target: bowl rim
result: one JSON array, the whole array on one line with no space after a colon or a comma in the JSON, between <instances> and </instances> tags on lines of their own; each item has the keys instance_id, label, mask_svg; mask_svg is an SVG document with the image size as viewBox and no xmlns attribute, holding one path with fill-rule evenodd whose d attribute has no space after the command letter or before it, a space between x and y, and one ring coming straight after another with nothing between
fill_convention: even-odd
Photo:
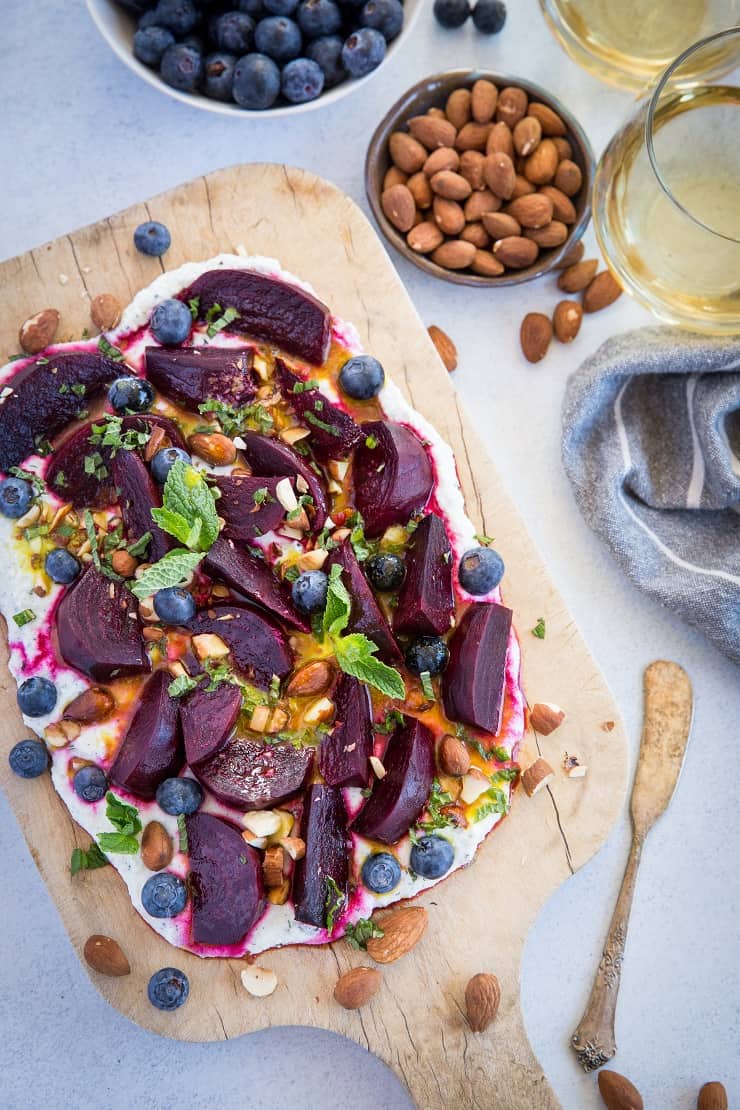
<instances>
[{"instance_id":1,"label":"bowl rim","mask_svg":"<svg viewBox=\"0 0 740 1110\"><path fill-rule=\"evenodd\" d=\"M130 17L135 29L135 16L111 0L86 0L87 10L99 34L122 62L150 86L187 105L221 115L251 120L277 118L295 115L332 105L362 86L383 68L386 63L405 42L424 6L425 0L411 0L401 33L389 44L384 59L376 68L362 78L345 80L311 101L302 104L286 105L260 110L244 109L235 104L210 99L199 93L189 93L175 89L165 83L156 72L143 64L134 56L130 44L122 41L121 36L113 31L102 14L103 10L111 11L122 18Z\"/></svg>"},{"instance_id":2,"label":"bowl rim","mask_svg":"<svg viewBox=\"0 0 740 1110\"><path fill-rule=\"evenodd\" d=\"M365 192L375 219L386 240L410 262L430 275L455 284L481 288L510 287L541 277L556 267L584 234L591 219L591 195L596 162L593 150L581 124L556 96L528 78L476 68L449 70L428 76L412 86L397 99L378 124L369 142L365 162ZM489 277L466 271L448 270L434 263L429 256L412 251L404 237L387 219L380 203L380 191L375 188L375 168L384 160L388 160L387 149L388 136L403 114L413 115L412 106L424 93L427 97L437 85L440 90L453 81L457 87L466 87L480 79L490 80L500 88L512 85L524 89L530 99L537 99L551 107L561 116L569 132L576 140L584 167L585 202L582 212L563 244L525 269Z\"/></svg>"}]
</instances>

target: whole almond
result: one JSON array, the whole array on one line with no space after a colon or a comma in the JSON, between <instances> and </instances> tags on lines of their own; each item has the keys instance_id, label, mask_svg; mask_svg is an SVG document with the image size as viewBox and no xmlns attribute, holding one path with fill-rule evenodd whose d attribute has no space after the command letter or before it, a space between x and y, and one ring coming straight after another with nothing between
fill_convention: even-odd
<instances>
[{"instance_id":1,"label":"whole almond","mask_svg":"<svg viewBox=\"0 0 740 1110\"><path fill-rule=\"evenodd\" d=\"M456 128L449 120L435 116L423 115L409 119L408 125L411 135L425 146L430 151L439 148L453 146L456 135Z\"/></svg>"},{"instance_id":2,"label":"whole almond","mask_svg":"<svg viewBox=\"0 0 740 1110\"><path fill-rule=\"evenodd\" d=\"M461 201L466 199L472 191L470 183L461 175L451 171L441 171L433 176L429 182L432 190L435 194L451 200Z\"/></svg>"},{"instance_id":3,"label":"whole almond","mask_svg":"<svg viewBox=\"0 0 740 1110\"><path fill-rule=\"evenodd\" d=\"M543 139L532 153L526 159L523 171L525 177L534 184L541 185L552 181L556 174L559 159L557 149L551 139Z\"/></svg>"},{"instance_id":4,"label":"whole almond","mask_svg":"<svg viewBox=\"0 0 740 1110\"><path fill-rule=\"evenodd\" d=\"M495 114L497 122L503 122L513 129L517 122L527 114L528 99L526 93L519 87L509 86L500 90Z\"/></svg>"},{"instance_id":5,"label":"whole almond","mask_svg":"<svg viewBox=\"0 0 740 1110\"><path fill-rule=\"evenodd\" d=\"M194 454L215 466L231 465L236 460L236 447L230 438L220 433L195 433L188 438L188 445ZM404 189L404 186L397 186L393 188Z\"/></svg>"},{"instance_id":6,"label":"whole almond","mask_svg":"<svg viewBox=\"0 0 740 1110\"><path fill-rule=\"evenodd\" d=\"M532 193L513 200L506 206L506 212L511 215L525 228L542 228L551 222L553 214L553 208L551 200L540 193Z\"/></svg>"},{"instance_id":7,"label":"whole almond","mask_svg":"<svg viewBox=\"0 0 740 1110\"><path fill-rule=\"evenodd\" d=\"M123 550L117 550L112 553L111 558L111 566L114 571L125 578L129 578L133 576L139 564L137 559L127 551Z\"/></svg>"},{"instance_id":8,"label":"whole almond","mask_svg":"<svg viewBox=\"0 0 740 1110\"><path fill-rule=\"evenodd\" d=\"M485 182L490 190L497 196L503 199L510 199L514 188L516 174L512 160L508 155L502 152L497 152L486 156L483 169Z\"/></svg>"},{"instance_id":9,"label":"whole almond","mask_svg":"<svg viewBox=\"0 0 740 1110\"><path fill-rule=\"evenodd\" d=\"M52 342L59 324L60 316L56 309L44 309L27 318L20 327L18 337L21 348L28 354L38 354Z\"/></svg>"},{"instance_id":10,"label":"whole almond","mask_svg":"<svg viewBox=\"0 0 740 1110\"><path fill-rule=\"evenodd\" d=\"M437 755L439 766L444 773L452 776L459 777L467 773L471 765L471 759L469 751L465 744L455 736L448 734L441 739Z\"/></svg>"},{"instance_id":11,"label":"whole almond","mask_svg":"<svg viewBox=\"0 0 740 1110\"><path fill-rule=\"evenodd\" d=\"M522 352L527 360L533 364L542 360L547 352L552 338L553 328L551 321L547 316L541 313L528 313L523 319L520 330L520 340Z\"/></svg>"},{"instance_id":12,"label":"whole almond","mask_svg":"<svg viewBox=\"0 0 740 1110\"><path fill-rule=\"evenodd\" d=\"M500 121L494 124L491 129L486 144L486 154L499 153L505 153L511 157L513 156L514 150L512 130L507 123Z\"/></svg>"},{"instance_id":13,"label":"whole almond","mask_svg":"<svg viewBox=\"0 0 740 1110\"><path fill-rule=\"evenodd\" d=\"M513 269L522 269L532 264L537 259L539 252L539 246L532 241L521 236L507 236L495 242L493 249L494 255L505 267Z\"/></svg>"},{"instance_id":14,"label":"whole almond","mask_svg":"<svg viewBox=\"0 0 740 1110\"><path fill-rule=\"evenodd\" d=\"M571 159L573 152L571 144L567 139L560 137L554 137L553 141L556 147L558 154L560 160Z\"/></svg>"},{"instance_id":15,"label":"whole almond","mask_svg":"<svg viewBox=\"0 0 740 1110\"><path fill-rule=\"evenodd\" d=\"M486 147L486 143L491 126L490 124L482 124L472 121L465 124L458 132L454 145L458 151L473 150L483 151Z\"/></svg>"},{"instance_id":16,"label":"whole almond","mask_svg":"<svg viewBox=\"0 0 740 1110\"><path fill-rule=\"evenodd\" d=\"M142 861L147 868L152 871L160 871L170 863L174 853L173 842L168 832L159 821L151 821L144 828L141 844L141 853Z\"/></svg>"},{"instance_id":17,"label":"whole almond","mask_svg":"<svg viewBox=\"0 0 740 1110\"><path fill-rule=\"evenodd\" d=\"M472 190L481 190L485 188L484 171L484 163L485 159L483 153L479 151L470 150L464 151L459 160L459 173L470 183Z\"/></svg>"},{"instance_id":18,"label":"whole almond","mask_svg":"<svg viewBox=\"0 0 740 1110\"><path fill-rule=\"evenodd\" d=\"M299 668L293 675L287 685L286 692L289 697L316 696L326 693L332 684L335 673L333 666L326 660L314 660Z\"/></svg>"},{"instance_id":19,"label":"whole almond","mask_svg":"<svg viewBox=\"0 0 740 1110\"><path fill-rule=\"evenodd\" d=\"M425 210L431 207L433 196L428 178L424 172L421 171L409 177L406 187L411 194L417 208L421 210Z\"/></svg>"},{"instance_id":20,"label":"whole almond","mask_svg":"<svg viewBox=\"0 0 740 1110\"><path fill-rule=\"evenodd\" d=\"M574 162L569 159L563 159L559 164L554 175L554 185L567 196L571 197L578 193L582 185L582 173L580 167Z\"/></svg>"},{"instance_id":21,"label":"whole almond","mask_svg":"<svg viewBox=\"0 0 740 1110\"><path fill-rule=\"evenodd\" d=\"M89 936L84 946L83 954L88 965L101 974L111 977L120 977L130 974L130 965L118 942L108 936L97 934Z\"/></svg>"},{"instance_id":22,"label":"whole almond","mask_svg":"<svg viewBox=\"0 0 740 1110\"><path fill-rule=\"evenodd\" d=\"M551 248L562 245L568 237L568 230L565 224L558 220L554 220L540 228L531 228L524 231L525 236L531 239L543 248Z\"/></svg>"},{"instance_id":23,"label":"whole almond","mask_svg":"<svg viewBox=\"0 0 740 1110\"><path fill-rule=\"evenodd\" d=\"M542 137L541 127L537 119L529 115L518 121L513 130L513 141L515 150L519 156L524 157L532 153L539 143Z\"/></svg>"},{"instance_id":24,"label":"whole almond","mask_svg":"<svg viewBox=\"0 0 740 1110\"><path fill-rule=\"evenodd\" d=\"M491 236L487 232L481 222L468 222L460 234L460 238L465 241L473 244L477 249L482 250L489 248L492 242Z\"/></svg>"},{"instance_id":25,"label":"whole almond","mask_svg":"<svg viewBox=\"0 0 740 1110\"><path fill-rule=\"evenodd\" d=\"M468 1023L472 1031L476 1033L483 1032L491 1025L497 1014L500 1002L500 987L496 976L488 973L480 973L473 976L469 981L465 990L465 1000Z\"/></svg>"},{"instance_id":26,"label":"whole almond","mask_svg":"<svg viewBox=\"0 0 740 1110\"><path fill-rule=\"evenodd\" d=\"M487 123L492 120L498 100L498 89L493 83L485 79L479 79L474 84L471 90L471 111L473 120L479 123Z\"/></svg>"},{"instance_id":27,"label":"whole almond","mask_svg":"<svg viewBox=\"0 0 740 1110\"><path fill-rule=\"evenodd\" d=\"M592 259L575 262L562 271L558 278L557 284L559 289L567 293L573 293L580 292L588 286L595 276L598 266L598 260Z\"/></svg>"},{"instance_id":28,"label":"whole almond","mask_svg":"<svg viewBox=\"0 0 740 1110\"><path fill-rule=\"evenodd\" d=\"M101 331L106 331L115 327L121 319L122 307L117 298L111 294L97 294L92 300L90 306L90 313L93 324Z\"/></svg>"},{"instance_id":29,"label":"whole almond","mask_svg":"<svg viewBox=\"0 0 740 1110\"><path fill-rule=\"evenodd\" d=\"M585 252L584 242L580 240L571 246L558 264L554 268L558 270L563 270L576 263L582 260Z\"/></svg>"},{"instance_id":30,"label":"whole almond","mask_svg":"<svg viewBox=\"0 0 740 1110\"><path fill-rule=\"evenodd\" d=\"M643 1099L632 1083L625 1077L611 1070L603 1069L598 1073L598 1085L601 1096L608 1110L643 1110Z\"/></svg>"},{"instance_id":31,"label":"whole almond","mask_svg":"<svg viewBox=\"0 0 740 1110\"><path fill-rule=\"evenodd\" d=\"M495 241L510 236L519 236L521 233L521 228L518 222L512 215L501 212L494 212L492 213L484 213L482 217L483 226Z\"/></svg>"},{"instance_id":32,"label":"whole almond","mask_svg":"<svg viewBox=\"0 0 740 1110\"><path fill-rule=\"evenodd\" d=\"M466 220L462 206L457 202L436 196L433 202L433 211L434 221L445 234L454 236L459 234L465 225Z\"/></svg>"},{"instance_id":33,"label":"whole almond","mask_svg":"<svg viewBox=\"0 0 740 1110\"><path fill-rule=\"evenodd\" d=\"M457 367L457 350L453 341L444 331L435 325L430 325L427 330L447 371L452 373Z\"/></svg>"},{"instance_id":34,"label":"whole almond","mask_svg":"<svg viewBox=\"0 0 740 1110\"><path fill-rule=\"evenodd\" d=\"M424 174L428 177L432 176L436 173L446 170L457 171L460 165L461 159L457 151L450 147L443 147L435 150L429 155L424 164L423 169Z\"/></svg>"},{"instance_id":35,"label":"whole almond","mask_svg":"<svg viewBox=\"0 0 740 1110\"><path fill-rule=\"evenodd\" d=\"M434 223L430 221L425 221L409 231L406 241L411 249L421 254L427 254L439 247L444 240L444 235L441 229Z\"/></svg>"},{"instance_id":36,"label":"whole almond","mask_svg":"<svg viewBox=\"0 0 740 1110\"><path fill-rule=\"evenodd\" d=\"M505 272L505 267L494 255L491 251L485 250L476 250L474 258L471 264L471 268L476 275L487 277L497 277Z\"/></svg>"},{"instance_id":37,"label":"whole almond","mask_svg":"<svg viewBox=\"0 0 740 1110\"><path fill-rule=\"evenodd\" d=\"M610 271L606 270L596 275L584 291L582 301L584 312L591 313L599 311L615 302L622 293L622 289Z\"/></svg>"},{"instance_id":38,"label":"whole almond","mask_svg":"<svg viewBox=\"0 0 740 1110\"><path fill-rule=\"evenodd\" d=\"M445 108L446 115L448 119L458 131L467 123L471 120L472 112L471 104L472 98L471 91L466 88L458 88L451 93L447 100Z\"/></svg>"},{"instance_id":39,"label":"whole almond","mask_svg":"<svg viewBox=\"0 0 740 1110\"><path fill-rule=\"evenodd\" d=\"M521 174L517 174L515 178L514 188L511 195L511 200L516 199L521 196L532 194L536 191L536 187Z\"/></svg>"},{"instance_id":40,"label":"whole almond","mask_svg":"<svg viewBox=\"0 0 740 1110\"><path fill-rule=\"evenodd\" d=\"M389 152L394 165L405 173L412 174L422 169L427 157L427 150L421 143L412 136L404 132L399 131L391 134L389 141Z\"/></svg>"},{"instance_id":41,"label":"whole almond","mask_svg":"<svg viewBox=\"0 0 740 1110\"><path fill-rule=\"evenodd\" d=\"M529 103L528 111L529 115L535 118L539 122L543 135L549 137L561 137L566 135L566 128L564 123L560 116L551 108L542 102L533 101Z\"/></svg>"},{"instance_id":42,"label":"whole almond","mask_svg":"<svg viewBox=\"0 0 740 1110\"><path fill-rule=\"evenodd\" d=\"M440 108L436 106L432 106L427 110L426 115L442 119L447 119L445 112Z\"/></svg>"},{"instance_id":43,"label":"whole almond","mask_svg":"<svg viewBox=\"0 0 740 1110\"><path fill-rule=\"evenodd\" d=\"M382 984L382 974L375 968L363 966L350 969L339 977L334 989L334 999L344 1008L350 1010L358 1009L367 1004L378 992Z\"/></svg>"},{"instance_id":44,"label":"whole almond","mask_svg":"<svg viewBox=\"0 0 740 1110\"><path fill-rule=\"evenodd\" d=\"M726 1090L723 1084L718 1081L711 1081L703 1085L699 1092L697 1102L697 1110L728 1110L728 1098Z\"/></svg>"},{"instance_id":45,"label":"whole almond","mask_svg":"<svg viewBox=\"0 0 740 1110\"><path fill-rule=\"evenodd\" d=\"M394 165L392 165L386 172L383 179L382 192L398 184L405 184L409 176Z\"/></svg>"},{"instance_id":46,"label":"whole almond","mask_svg":"<svg viewBox=\"0 0 740 1110\"><path fill-rule=\"evenodd\" d=\"M376 963L384 964L393 962L408 953L419 941L425 932L428 922L427 910L422 907L406 906L382 915L376 921L384 933L383 937L374 937L367 941L367 952Z\"/></svg>"},{"instance_id":47,"label":"whole almond","mask_svg":"<svg viewBox=\"0 0 740 1110\"><path fill-rule=\"evenodd\" d=\"M472 222L480 220L483 214L497 212L501 206L501 199L497 197L488 189L474 192L466 201L464 207L464 214L467 221Z\"/></svg>"},{"instance_id":48,"label":"whole almond","mask_svg":"<svg viewBox=\"0 0 740 1110\"><path fill-rule=\"evenodd\" d=\"M553 327L556 338L562 343L569 343L575 339L580 329L583 315L583 308L578 302L570 300L563 300L557 304L553 314Z\"/></svg>"},{"instance_id":49,"label":"whole almond","mask_svg":"<svg viewBox=\"0 0 740 1110\"><path fill-rule=\"evenodd\" d=\"M103 720L111 714L115 707L115 700L108 690L97 686L91 686L76 697L66 706L63 715L63 719L86 723L95 722Z\"/></svg>"},{"instance_id":50,"label":"whole almond","mask_svg":"<svg viewBox=\"0 0 740 1110\"><path fill-rule=\"evenodd\" d=\"M551 185L544 185L539 190L541 194L549 197L553 204L553 217L566 224L573 224L576 220L576 209L569 197L556 187Z\"/></svg>"},{"instance_id":51,"label":"whole almond","mask_svg":"<svg viewBox=\"0 0 740 1110\"><path fill-rule=\"evenodd\" d=\"M450 239L439 247L432 253L431 258L436 264L448 269L459 270L467 268L473 260L476 249L474 245L461 239Z\"/></svg>"}]
</instances>

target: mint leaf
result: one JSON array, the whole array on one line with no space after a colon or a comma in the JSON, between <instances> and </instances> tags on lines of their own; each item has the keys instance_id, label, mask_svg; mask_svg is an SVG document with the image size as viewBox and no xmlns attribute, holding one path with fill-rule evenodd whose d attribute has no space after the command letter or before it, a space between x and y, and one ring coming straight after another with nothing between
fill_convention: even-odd
<instances>
[{"instance_id":1,"label":"mint leaf","mask_svg":"<svg viewBox=\"0 0 740 1110\"><path fill-rule=\"evenodd\" d=\"M118 831L127 835L133 835L141 831L142 827L137 808L123 802L109 790L106 796L106 817Z\"/></svg>"},{"instance_id":2,"label":"mint leaf","mask_svg":"<svg viewBox=\"0 0 740 1110\"><path fill-rule=\"evenodd\" d=\"M539 639L544 639L546 634L546 627L544 618L540 616L535 627L531 629L532 634Z\"/></svg>"},{"instance_id":3,"label":"mint leaf","mask_svg":"<svg viewBox=\"0 0 740 1110\"><path fill-rule=\"evenodd\" d=\"M189 521L180 513L164 507L162 508L152 508L151 513L152 517L162 530L173 536L183 544L188 545L188 539L191 535L192 527Z\"/></svg>"},{"instance_id":4,"label":"mint leaf","mask_svg":"<svg viewBox=\"0 0 740 1110\"><path fill-rule=\"evenodd\" d=\"M109 861L101 851L97 843L93 842L87 850L79 848L73 849L70 862L70 870L73 877L80 871L100 868L108 865Z\"/></svg>"},{"instance_id":5,"label":"mint leaf","mask_svg":"<svg viewBox=\"0 0 740 1110\"><path fill-rule=\"evenodd\" d=\"M136 854L140 848L136 836L115 832L117 833L103 833L99 835L98 840L100 848L105 851L117 854Z\"/></svg>"},{"instance_id":6,"label":"mint leaf","mask_svg":"<svg viewBox=\"0 0 740 1110\"><path fill-rule=\"evenodd\" d=\"M338 665L343 672L371 685L385 695L395 699L403 699L407 694L402 676L398 671L374 657L379 648L363 634L356 633L335 639L334 643L335 655Z\"/></svg>"},{"instance_id":7,"label":"mint leaf","mask_svg":"<svg viewBox=\"0 0 740 1110\"><path fill-rule=\"evenodd\" d=\"M151 509L153 518L167 531L176 536L180 541L201 551L207 551L217 539L219 529L214 496L203 475L196 468L182 460L178 460L169 471L163 491L163 509Z\"/></svg>"},{"instance_id":8,"label":"mint leaf","mask_svg":"<svg viewBox=\"0 0 740 1110\"><path fill-rule=\"evenodd\" d=\"M190 692L198 686L200 682L204 680L206 676L202 674L196 678L183 674L175 678L168 687L168 693L170 697L177 698L185 695Z\"/></svg>"},{"instance_id":9,"label":"mint leaf","mask_svg":"<svg viewBox=\"0 0 740 1110\"><path fill-rule=\"evenodd\" d=\"M329 935L333 930L337 914L341 911L346 902L346 896L340 889L334 879L330 876L326 876L326 899L325 903L326 913L326 928Z\"/></svg>"},{"instance_id":10,"label":"mint leaf","mask_svg":"<svg viewBox=\"0 0 740 1110\"><path fill-rule=\"evenodd\" d=\"M347 627L351 611L351 599L341 577L342 570L338 564L334 564L330 572L327 589L327 596L323 619L323 630L325 635L337 636Z\"/></svg>"},{"instance_id":11,"label":"mint leaf","mask_svg":"<svg viewBox=\"0 0 740 1110\"><path fill-rule=\"evenodd\" d=\"M453 820L442 811L443 807L452 803L453 799L450 793L442 790L439 780L434 778L431 792L426 804L426 816L424 820L417 821L416 828L421 831L426 832L436 829L448 827L454 824Z\"/></svg>"},{"instance_id":12,"label":"mint leaf","mask_svg":"<svg viewBox=\"0 0 740 1110\"><path fill-rule=\"evenodd\" d=\"M355 924L346 926L344 936L351 947L357 950L366 950L368 940L375 938L383 938L384 932L372 919L360 918Z\"/></svg>"},{"instance_id":13,"label":"mint leaf","mask_svg":"<svg viewBox=\"0 0 740 1110\"><path fill-rule=\"evenodd\" d=\"M474 822L479 822L493 813L497 813L504 816L508 813L509 805L505 794L498 788L492 787L481 797L490 799L477 807L473 815Z\"/></svg>"},{"instance_id":14,"label":"mint leaf","mask_svg":"<svg viewBox=\"0 0 740 1110\"><path fill-rule=\"evenodd\" d=\"M18 627L22 627L31 622L37 617L35 613L32 609L28 608L14 614L13 615L13 620Z\"/></svg>"},{"instance_id":15,"label":"mint leaf","mask_svg":"<svg viewBox=\"0 0 740 1110\"><path fill-rule=\"evenodd\" d=\"M220 311L220 306L214 305L209 310L207 316L207 320L210 316L210 321L207 328L207 334L209 338L213 338L217 334L224 329L239 316L238 310L232 307L227 307L219 318L215 319L211 315L214 309Z\"/></svg>"},{"instance_id":16,"label":"mint leaf","mask_svg":"<svg viewBox=\"0 0 740 1110\"><path fill-rule=\"evenodd\" d=\"M179 585L199 564L203 557L202 553L187 551L183 549L174 549L146 570L140 578L136 580L132 588L134 595L141 600L153 594L160 589Z\"/></svg>"}]
</instances>

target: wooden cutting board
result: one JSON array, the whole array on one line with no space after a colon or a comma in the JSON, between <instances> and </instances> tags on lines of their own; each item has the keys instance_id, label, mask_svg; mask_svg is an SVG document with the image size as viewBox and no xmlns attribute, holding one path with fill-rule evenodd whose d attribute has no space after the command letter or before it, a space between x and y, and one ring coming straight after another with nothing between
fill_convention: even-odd
<instances>
[{"instance_id":1,"label":"wooden cutting board","mask_svg":"<svg viewBox=\"0 0 740 1110\"><path fill-rule=\"evenodd\" d=\"M331 310L356 324L365 348L379 358L416 407L454 448L469 513L479 530L493 535L506 563L505 600L513 609L523 648L523 675L529 701L552 700L567 709L566 723L548 739L528 735L525 752L531 757L540 749L558 771L553 786L532 800L517 790L511 815L483 846L474 864L421 897L431 916L425 940L406 958L383 969L383 989L366 1009L347 1013L332 1000L338 973L370 960L341 940L326 949L285 949L259 957L278 974L279 987L269 999L248 997L239 980L240 961L203 960L169 946L132 910L124 885L112 867L69 877L70 851L90 840L71 820L46 777L29 782L13 777L4 754L0 762L2 784L78 954L92 932L118 937L131 960L132 974L111 980L90 972L96 986L112 1005L143 1027L181 1040L216 1041L275 1025L314 1024L355 1039L395 1069L422 1110L451 1107L550 1108L558 1104L527 1041L519 1006L519 968L524 940L535 916L550 894L601 847L621 809L626 785L626 738L614 700L467 420L453 386L374 230L354 203L331 184L304 171L273 165L246 165L215 172L0 265L0 356L16 352L18 324L34 311L55 306L63 316L59 339L75 338L90 326L89 297L107 291L125 303L161 271L243 245L249 252L276 256L285 268L310 281ZM495 972L501 983L501 1007L494 1025L484 1034L472 1035L464 1019L464 987L471 975L480 971ZM148 1003L145 984L154 970L173 963L189 975L190 1001L179 1011L163 1014ZM135 252L133 228L149 217L163 221L172 231L172 246L162 261ZM25 733L16 708L15 686L3 666L0 682L0 727L3 753ZM559 766L566 749L589 765L586 779L568 780ZM553 1013L553 1035L565 1044L572 1019ZM547 620L545 641L529 633L541 615Z\"/></svg>"}]
</instances>

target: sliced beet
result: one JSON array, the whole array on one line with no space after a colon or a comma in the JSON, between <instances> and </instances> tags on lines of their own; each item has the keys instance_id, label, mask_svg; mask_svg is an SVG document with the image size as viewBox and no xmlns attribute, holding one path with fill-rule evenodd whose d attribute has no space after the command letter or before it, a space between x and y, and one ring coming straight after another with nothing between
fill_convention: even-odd
<instances>
[{"instance_id":1,"label":"sliced beet","mask_svg":"<svg viewBox=\"0 0 740 1110\"><path fill-rule=\"evenodd\" d=\"M246 270L218 269L204 273L186 290L179 295L186 302L198 297L198 318L203 320L215 305L219 305L219 312L228 308L236 309L239 315L228 325L228 330L248 334L264 340L315 365L321 365L327 357L331 334L331 318L328 308L309 293L278 278Z\"/></svg>"},{"instance_id":2,"label":"sliced beet","mask_svg":"<svg viewBox=\"0 0 740 1110\"><path fill-rule=\"evenodd\" d=\"M237 474L220 476L214 481L221 494L217 504L218 514L226 521L224 533L233 539L248 542L282 525L285 520L286 511L277 499L275 490L280 479Z\"/></svg>"},{"instance_id":3,"label":"sliced beet","mask_svg":"<svg viewBox=\"0 0 740 1110\"><path fill-rule=\"evenodd\" d=\"M44 362L34 361L23 367L5 385L12 390L0 406L0 471L6 472L37 451L39 442L53 438L112 381L122 374L122 364L96 352L77 349L47 356Z\"/></svg>"},{"instance_id":4,"label":"sliced beet","mask_svg":"<svg viewBox=\"0 0 740 1110\"><path fill-rule=\"evenodd\" d=\"M193 768L199 780L221 802L244 811L270 808L283 802L302 789L310 773L313 762L313 749L296 749L290 744L266 744L260 741L237 737L209 759Z\"/></svg>"},{"instance_id":5,"label":"sliced beet","mask_svg":"<svg viewBox=\"0 0 740 1110\"><path fill-rule=\"evenodd\" d=\"M60 654L65 663L97 681L104 681L116 676L134 674L149 671L150 664L142 638L136 598L123 584L104 577L91 565L63 594L55 614L57 641Z\"/></svg>"},{"instance_id":6,"label":"sliced beet","mask_svg":"<svg viewBox=\"0 0 740 1110\"><path fill-rule=\"evenodd\" d=\"M423 444L414 431L396 422L377 421L362 424L362 440L354 456L353 472L356 505L363 517L366 535L376 536L393 524L405 524L411 516L425 507L433 488L433 474L431 464Z\"/></svg>"},{"instance_id":7,"label":"sliced beet","mask_svg":"<svg viewBox=\"0 0 740 1110\"><path fill-rule=\"evenodd\" d=\"M454 598L452 578L452 551L445 526L441 518L431 512L422 519L413 535L412 547L406 558L406 576L400 591L393 624L394 632L403 635L442 635L450 630L454 613Z\"/></svg>"},{"instance_id":8,"label":"sliced beet","mask_svg":"<svg viewBox=\"0 0 740 1110\"><path fill-rule=\"evenodd\" d=\"M127 538L131 542L138 540L147 532L152 533L147 549L147 561L157 562L175 545L175 541L155 523L151 515L151 509L162 505L161 492L154 482L143 459L134 451L119 450L111 462L111 474L118 492L117 497Z\"/></svg>"},{"instance_id":9,"label":"sliced beet","mask_svg":"<svg viewBox=\"0 0 740 1110\"><path fill-rule=\"evenodd\" d=\"M350 786L365 787L369 776L369 758L373 751L373 727L371 698L368 689L363 683L348 675L342 675L333 696L336 709L333 728L321 741L318 754L319 768L326 782L333 786Z\"/></svg>"},{"instance_id":10,"label":"sliced beet","mask_svg":"<svg viewBox=\"0 0 740 1110\"><path fill-rule=\"evenodd\" d=\"M192 901L192 940L196 943L216 946L238 944L262 915L265 903L260 857L256 851L245 843L239 830L228 822L210 814L199 812L185 818L189 860L188 884Z\"/></svg>"},{"instance_id":11,"label":"sliced beet","mask_svg":"<svg viewBox=\"0 0 740 1110\"><path fill-rule=\"evenodd\" d=\"M197 412L199 405L208 400L213 399L238 407L247 404L255 397L256 385L251 369L253 354L252 348L231 348L206 346L173 348L150 346L145 349L147 376L159 392L184 408Z\"/></svg>"},{"instance_id":12,"label":"sliced beet","mask_svg":"<svg viewBox=\"0 0 740 1110\"><path fill-rule=\"evenodd\" d=\"M136 709L126 734L110 769L109 776L113 783L141 798L152 799L159 784L166 778L177 774L183 763L183 751L178 699L170 697L168 690L173 680L168 670L157 670L144 686Z\"/></svg>"},{"instance_id":13,"label":"sliced beet","mask_svg":"<svg viewBox=\"0 0 740 1110\"><path fill-rule=\"evenodd\" d=\"M235 666L242 676L261 688L267 689L274 674L281 680L292 670L293 658L285 634L276 622L269 616L246 604L231 603L211 607L196 614L189 626L193 634L208 633L217 635L228 645Z\"/></svg>"},{"instance_id":14,"label":"sliced beet","mask_svg":"<svg viewBox=\"0 0 740 1110\"><path fill-rule=\"evenodd\" d=\"M309 625L298 612L293 604L289 590L279 580L265 560L254 555L235 544L233 540L220 536L205 557L201 566L210 576L224 583L234 590L262 606L283 622L302 631L309 631Z\"/></svg>"},{"instance_id":15,"label":"sliced beet","mask_svg":"<svg viewBox=\"0 0 740 1110\"><path fill-rule=\"evenodd\" d=\"M296 920L321 928L326 926L328 908L336 905L337 891L346 899L348 880L348 850L347 821L341 791L338 787L323 785L312 785L307 793L304 811L303 838L306 845L305 857L296 864L292 892ZM337 890L328 883L328 879L333 880Z\"/></svg>"},{"instance_id":16,"label":"sliced beet","mask_svg":"<svg viewBox=\"0 0 740 1110\"><path fill-rule=\"evenodd\" d=\"M323 527L328 511L328 504L326 490L323 482L305 459L289 446L276 437L267 436L254 432L244 432L241 437L246 445L244 452L254 474L273 476L294 476L303 478L308 488L308 492L313 499L313 510L309 512L314 530L319 530Z\"/></svg>"},{"instance_id":17,"label":"sliced beet","mask_svg":"<svg viewBox=\"0 0 740 1110\"><path fill-rule=\"evenodd\" d=\"M348 414L328 400L318 388L305 388L305 380L292 373L281 359L276 359L275 365L285 399L291 404L298 418L310 431L309 441L316 457L321 460L345 458L359 443L363 435L362 428Z\"/></svg>"},{"instance_id":18,"label":"sliced beet","mask_svg":"<svg viewBox=\"0 0 740 1110\"><path fill-rule=\"evenodd\" d=\"M383 759L386 775L374 783L372 794L354 821L352 827L353 831L363 836L389 844L396 843L415 822L424 808L431 790L434 776L434 736L429 728L416 719L405 718L405 724L390 737Z\"/></svg>"},{"instance_id":19,"label":"sliced beet","mask_svg":"<svg viewBox=\"0 0 740 1110\"><path fill-rule=\"evenodd\" d=\"M241 687L233 683L223 682L213 691L198 687L180 703L180 716L186 761L191 767L205 761L223 748L233 732L242 707Z\"/></svg>"},{"instance_id":20,"label":"sliced beet","mask_svg":"<svg viewBox=\"0 0 740 1110\"><path fill-rule=\"evenodd\" d=\"M450 720L463 722L496 736L500 727L504 693L506 660L513 612L504 606L480 601L469 606L449 642L450 658L442 679L442 690L445 712Z\"/></svg>"},{"instance_id":21,"label":"sliced beet","mask_svg":"<svg viewBox=\"0 0 740 1110\"><path fill-rule=\"evenodd\" d=\"M325 565L327 573L333 564L341 565L343 571L342 578L352 600L352 607L348 630L364 634L376 644L383 659L390 663L398 663L401 659L401 653L373 592L355 555L349 539L332 551Z\"/></svg>"}]
</instances>

